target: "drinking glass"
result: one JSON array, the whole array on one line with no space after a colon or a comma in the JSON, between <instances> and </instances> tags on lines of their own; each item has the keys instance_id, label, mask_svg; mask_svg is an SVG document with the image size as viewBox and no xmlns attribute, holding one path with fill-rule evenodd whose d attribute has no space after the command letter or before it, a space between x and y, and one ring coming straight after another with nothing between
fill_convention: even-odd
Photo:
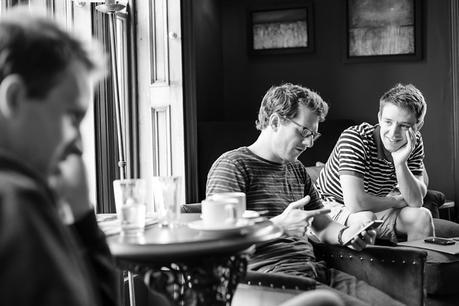
<instances>
[{"instance_id":1,"label":"drinking glass","mask_svg":"<svg viewBox=\"0 0 459 306\"><path fill-rule=\"evenodd\" d=\"M152 184L154 205L156 216L158 217L159 223L163 226L171 226L177 223L180 214L179 193L180 191L181 177L177 176L157 176L152 178Z\"/></svg>"},{"instance_id":2,"label":"drinking glass","mask_svg":"<svg viewBox=\"0 0 459 306\"><path fill-rule=\"evenodd\" d=\"M116 208L117 215L120 222L121 231L121 235L139 235L143 234L145 226L145 216L146 212L145 197L145 190L146 184L143 179L125 179L123 180L114 180L113 183Z\"/></svg>"}]
</instances>

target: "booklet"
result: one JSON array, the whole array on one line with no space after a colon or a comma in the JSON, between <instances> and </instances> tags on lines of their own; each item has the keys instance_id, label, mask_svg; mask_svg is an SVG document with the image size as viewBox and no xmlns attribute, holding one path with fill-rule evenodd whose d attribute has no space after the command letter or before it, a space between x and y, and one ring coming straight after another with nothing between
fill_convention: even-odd
<instances>
[{"instance_id":1,"label":"booklet","mask_svg":"<svg viewBox=\"0 0 459 306\"><path fill-rule=\"evenodd\" d=\"M455 237L453 238L445 238L447 239L453 242L454 242L454 244L446 245L441 245L430 243L425 243L424 239L412 241L403 242L397 243L397 245L402 246L406 246L427 249L445 253L454 255L458 255L459 253L459 237ZM426 237L429 238L433 238L431 237Z\"/></svg>"}]
</instances>

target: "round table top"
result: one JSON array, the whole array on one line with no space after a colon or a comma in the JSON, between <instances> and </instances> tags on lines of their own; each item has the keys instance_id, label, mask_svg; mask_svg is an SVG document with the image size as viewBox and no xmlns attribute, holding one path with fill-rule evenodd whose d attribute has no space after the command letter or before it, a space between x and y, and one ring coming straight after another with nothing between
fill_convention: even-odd
<instances>
[{"instance_id":1,"label":"round table top","mask_svg":"<svg viewBox=\"0 0 459 306\"><path fill-rule=\"evenodd\" d=\"M282 229L269 221L263 221L245 227L238 231L221 231L211 232L198 230L188 227L187 223L194 221L199 220L199 214L182 214L181 219L181 223L172 227L163 227L157 224L146 228L144 235L131 237L118 235L109 237L107 239L112 254L118 259L139 262L158 262L194 258L206 255L229 254L234 254L246 249L255 244L270 241L280 237L283 233Z\"/></svg>"}]
</instances>

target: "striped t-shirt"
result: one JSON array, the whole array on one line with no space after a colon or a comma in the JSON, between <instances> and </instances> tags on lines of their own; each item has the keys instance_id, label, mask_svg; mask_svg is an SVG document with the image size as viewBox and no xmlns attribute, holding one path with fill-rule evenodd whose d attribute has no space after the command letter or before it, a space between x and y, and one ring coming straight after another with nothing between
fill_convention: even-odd
<instances>
[{"instance_id":1,"label":"striped t-shirt","mask_svg":"<svg viewBox=\"0 0 459 306\"><path fill-rule=\"evenodd\" d=\"M280 164L266 160L254 154L246 146L222 154L213 164L208 174L206 190L207 195L222 192L242 192L246 193L247 209L258 211L268 210L271 217L281 214L289 204L302 198L306 195L311 195L311 201L304 206L306 210L318 209L323 207L320 199L303 164L299 161ZM249 261L249 269L264 272L276 272L316 278L324 281L325 267L324 262L316 262L312 246L305 237L284 236L279 239L269 243L258 245L255 253Z\"/></svg>"},{"instance_id":2,"label":"striped t-shirt","mask_svg":"<svg viewBox=\"0 0 459 306\"><path fill-rule=\"evenodd\" d=\"M371 125L367 123L362 123L361 125L349 127L342 133L316 183L316 187L322 199L326 200L335 201L344 204L342 189L340 183L340 174L348 174L360 177L364 182L364 191L372 195L384 197L396 187L397 183L395 168L393 162L386 159L384 152L384 147L380 135L380 129L379 125ZM421 176L424 168L423 160L424 158L424 151L422 139L420 133L416 133L416 137L415 146L407 161L408 166L413 175Z\"/></svg>"}]
</instances>

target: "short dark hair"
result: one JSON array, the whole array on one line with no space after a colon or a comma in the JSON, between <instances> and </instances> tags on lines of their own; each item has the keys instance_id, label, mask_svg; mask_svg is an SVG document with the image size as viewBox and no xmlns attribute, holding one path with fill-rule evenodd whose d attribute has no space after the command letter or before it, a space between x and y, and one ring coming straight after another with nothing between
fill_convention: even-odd
<instances>
[{"instance_id":1,"label":"short dark hair","mask_svg":"<svg viewBox=\"0 0 459 306\"><path fill-rule=\"evenodd\" d=\"M81 62L91 73L101 70L102 64L92 57L84 44L62 29L51 18L28 12L25 7L19 7L10 10L0 18L0 82L9 75L16 74L22 78L26 86L28 98L43 98L59 80L60 74L75 60Z\"/></svg>"},{"instance_id":2,"label":"short dark hair","mask_svg":"<svg viewBox=\"0 0 459 306\"><path fill-rule=\"evenodd\" d=\"M291 119L297 116L299 104L302 104L312 111L318 116L320 121L324 121L328 111L328 104L315 92L305 87L288 83L271 87L264 96L259 110L258 119L256 122L256 126L258 130L262 130L266 128L268 124L270 116L274 113L276 113L281 117Z\"/></svg>"},{"instance_id":3,"label":"short dark hair","mask_svg":"<svg viewBox=\"0 0 459 306\"><path fill-rule=\"evenodd\" d=\"M427 105L421 91L411 84L404 85L399 83L394 86L381 96L380 101L380 106L379 111L381 112L384 106L388 103L390 103L407 110L413 113L417 119L418 123L424 120L427 108Z\"/></svg>"}]
</instances>

